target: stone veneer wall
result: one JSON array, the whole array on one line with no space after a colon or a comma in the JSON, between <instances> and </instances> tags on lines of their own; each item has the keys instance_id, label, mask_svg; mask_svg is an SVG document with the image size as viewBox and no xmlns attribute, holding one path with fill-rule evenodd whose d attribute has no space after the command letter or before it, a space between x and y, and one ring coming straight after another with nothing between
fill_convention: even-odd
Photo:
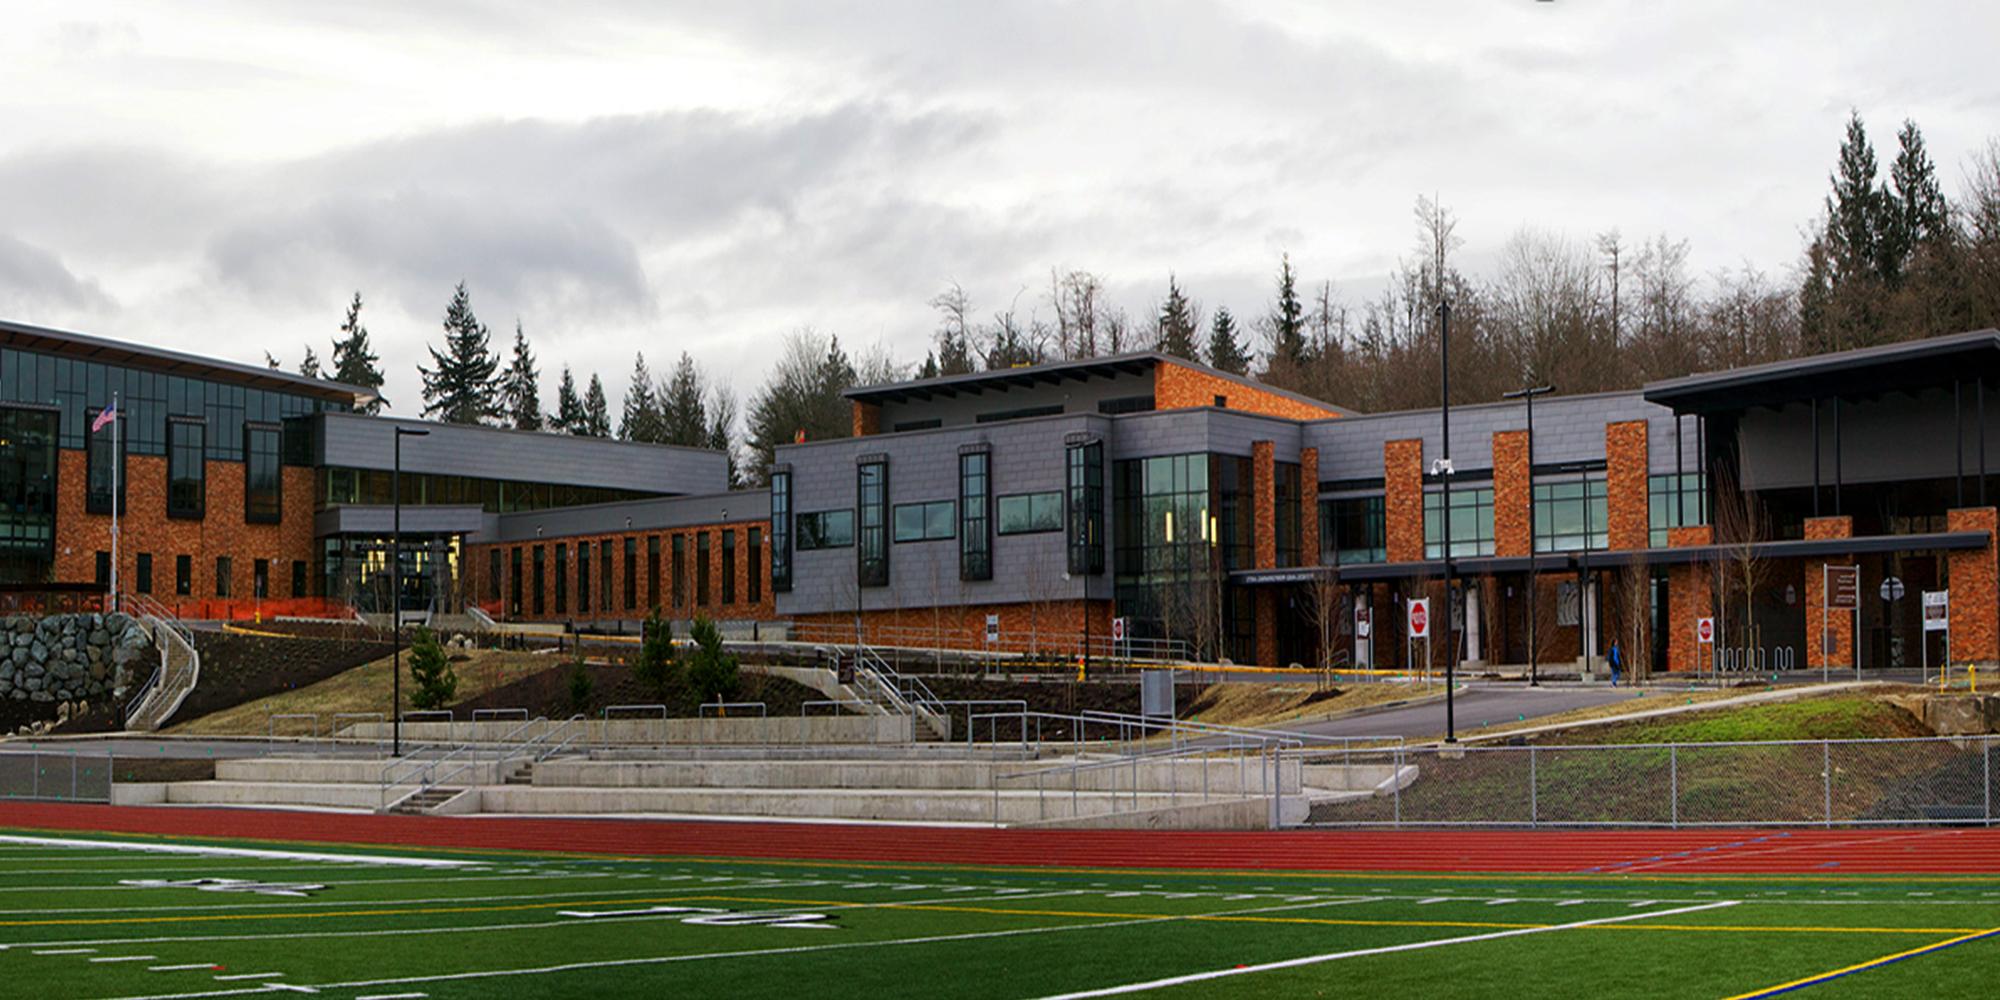
<instances>
[{"instance_id":1,"label":"stone veneer wall","mask_svg":"<svg viewBox=\"0 0 2000 1000\"><path fill-rule=\"evenodd\" d=\"M154 661L146 656L152 641L142 624L125 614L90 614L39 616L16 615L0 619L0 697L16 700L52 703L95 701L108 696L123 696L138 674L150 675Z\"/></svg>"}]
</instances>

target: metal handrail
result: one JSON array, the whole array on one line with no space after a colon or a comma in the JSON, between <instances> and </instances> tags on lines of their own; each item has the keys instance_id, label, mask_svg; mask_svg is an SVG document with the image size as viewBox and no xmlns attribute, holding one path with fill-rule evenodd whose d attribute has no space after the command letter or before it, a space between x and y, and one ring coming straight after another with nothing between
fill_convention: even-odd
<instances>
[{"instance_id":1,"label":"metal handrail","mask_svg":"<svg viewBox=\"0 0 2000 1000\"><path fill-rule=\"evenodd\" d=\"M517 718L525 722L531 717L527 708L484 708L474 710L472 714L472 722L477 723L484 721L497 721L507 718Z\"/></svg>"},{"instance_id":2,"label":"metal handrail","mask_svg":"<svg viewBox=\"0 0 2000 1000\"><path fill-rule=\"evenodd\" d=\"M394 804L386 801L388 789L404 782L393 780L398 768L410 769L412 777L422 775L412 796L438 784L437 772L440 767L463 754L471 754L475 762L482 747L478 744L468 742L457 746L435 760L420 760L409 758L393 761L384 768L380 775L378 800L384 809ZM525 721L502 737L502 742L516 740L522 732L542 720ZM454 775L463 771L462 766L450 773ZM410 796L406 795L398 798L398 802Z\"/></svg>"},{"instance_id":3,"label":"metal handrail","mask_svg":"<svg viewBox=\"0 0 2000 1000\"><path fill-rule=\"evenodd\" d=\"M1172 734L1184 730L1202 734L1232 736L1250 735L1299 740L1302 744L1307 743L1337 744L1343 749L1353 749L1356 744L1391 746L1403 745L1407 742L1406 737L1399 735L1370 735L1348 736L1306 733L1263 727L1247 727L1177 718L1164 722ZM1150 717L1104 710L1084 709L1078 714L1114 722L1124 722L1146 719Z\"/></svg>"},{"instance_id":4,"label":"metal handrail","mask_svg":"<svg viewBox=\"0 0 2000 1000\"><path fill-rule=\"evenodd\" d=\"M726 716L727 711L731 709L746 709L754 707L757 711L757 717L763 718L768 716L768 709L766 703L762 701L754 701L732 702L718 701L702 703L698 708L698 717L708 717L708 709L716 709L718 717Z\"/></svg>"}]
</instances>

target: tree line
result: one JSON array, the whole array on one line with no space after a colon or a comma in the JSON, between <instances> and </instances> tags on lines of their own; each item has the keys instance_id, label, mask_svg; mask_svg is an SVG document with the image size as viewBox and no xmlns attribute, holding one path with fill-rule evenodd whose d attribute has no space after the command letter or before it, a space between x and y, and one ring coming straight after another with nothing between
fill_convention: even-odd
<instances>
[{"instance_id":1,"label":"tree line","mask_svg":"<svg viewBox=\"0 0 2000 1000\"><path fill-rule=\"evenodd\" d=\"M1583 240L1526 226L1506 240L1493 273L1474 277L1458 267L1459 218L1428 197L1415 201L1415 240L1378 293L1351 303L1328 281L1304 281L1288 255L1280 255L1269 299L1244 320L1219 302L1210 312L1172 272L1153 307L1136 319L1109 298L1105 277L1083 269L1051 269L1047 285L1023 307L1023 288L1003 308L982 312L967 289L953 282L928 301L936 325L923 359L904 363L880 348L852 356L837 337L807 327L792 331L746 409L684 351L667 376L656 379L638 353L615 427L602 381L592 372L581 394L569 366L562 367L554 411L542 410L537 362L520 322L504 366L460 282L444 310L442 343L421 367L423 415L444 421L724 450L736 483L759 483L775 446L848 435L851 415L841 393L862 385L1152 349L1363 411L1427 408L1439 401L1439 303L1451 303L1452 401L1484 403L1525 385L1549 384L1564 394L1629 389L1657 379L2000 324L2000 140L1968 162L1958 198L1948 198L1915 122L1903 122L1886 177L1858 112L1845 125L1821 215L1810 221L1799 260L1778 278L1749 264L1697 277L1690 265L1690 241L1661 234L1630 243L1615 228ZM354 294L325 370L309 347L299 370L376 391L384 382Z\"/></svg>"}]
</instances>

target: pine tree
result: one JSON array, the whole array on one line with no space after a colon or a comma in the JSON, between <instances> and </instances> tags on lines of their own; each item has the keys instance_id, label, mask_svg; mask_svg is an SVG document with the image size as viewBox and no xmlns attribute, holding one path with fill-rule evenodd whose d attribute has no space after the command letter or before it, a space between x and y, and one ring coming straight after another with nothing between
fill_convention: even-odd
<instances>
[{"instance_id":1,"label":"pine tree","mask_svg":"<svg viewBox=\"0 0 2000 1000\"><path fill-rule=\"evenodd\" d=\"M378 414L389 402L378 394L385 378L377 366L379 359L370 348L367 329L359 317L364 304L358 290L354 295L340 330L343 336L334 343L331 355L332 372L330 378L334 381L376 393L375 397L362 405L361 410L371 415Z\"/></svg>"},{"instance_id":2,"label":"pine tree","mask_svg":"<svg viewBox=\"0 0 2000 1000\"><path fill-rule=\"evenodd\" d=\"M793 332L785 338L781 354L752 400L747 413L747 451L753 463L750 473L761 481L776 447L792 443L798 435L816 441L849 436L851 429L851 409L841 394L852 385L855 373L837 341L808 329Z\"/></svg>"},{"instance_id":3,"label":"pine tree","mask_svg":"<svg viewBox=\"0 0 2000 1000\"><path fill-rule=\"evenodd\" d=\"M600 378L593 372L588 385L584 401L584 425L582 433L586 436L608 438L612 434L606 395Z\"/></svg>"},{"instance_id":4,"label":"pine tree","mask_svg":"<svg viewBox=\"0 0 2000 1000\"><path fill-rule=\"evenodd\" d=\"M618 433L621 440L658 443L663 440L663 422L660 408L655 396L653 380L642 353L635 355L635 364L624 402Z\"/></svg>"},{"instance_id":5,"label":"pine tree","mask_svg":"<svg viewBox=\"0 0 2000 1000\"><path fill-rule=\"evenodd\" d=\"M265 361L268 369L277 370L281 367L280 361L267 350L264 353Z\"/></svg>"},{"instance_id":6,"label":"pine tree","mask_svg":"<svg viewBox=\"0 0 2000 1000\"><path fill-rule=\"evenodd\" d=\"M1877 160L1858 112L1851 112L1839 153L1836 171L1830 178L1833 189L1827 200L1829 248L1837 282L1875 272L1878 263L1879 237L1883 218L1882 193L1876 185Z\"/></svg>"},{"instance_id":7,"label":"pine tree","mask_svg":"<svg viewBox=\"0 0 2000 1000\"><path fill-rule=\"evenodd\" d=\"M299 375L309 378L321 378L322 374L319 359L311 346L307 344L304 348L304 355L299 368Z\"/></svg>"},{"instance_id":8,"label":"pine tree","mask_svg":"<svg viewBox=\"0 0 2000 1000\"><path fill-rule=\"evenodd\" d=\"M424 414L454 424L484 424L499 412L495 376L500 363L489 347L489 332L473 313L465 283L461 281L455 289L443 321L446 339L444 352L429 348L434 368L419 367L423 382Z\"/></svg>"},{"instance_id":9,"label":"pine tree","mask_svg":"<svg viewBox=\"0 0 2000 1000\"><path fill-rule=\"evenodd\" d=\"M1878 268L1883 278L1893 286L1899 283L1920 248L1934 243L1948 232L1949 209L1938 182L1934 165L1928 156L1920 130L1913 121L1906 120L1899 133L1899 151L1890 171L1890 187L1884 194L1886 217Z\"/></svg>"},{"instance_id":10,"label":"pine tree","mask_svg":"<svg viewBox=\"0 0 2000 1000\"><path fill-rule=\"evenodd\" d=\"M937 361L935 352L927 351L924 362L919 366L916 377L921 380L940 377L941 372Z\"/></svg>"},{"instance_id":11,"label":"pine tree","mask_svg":"<svg viewBox=\"0 0 2000 1000\"><path fill-rule=\"evenodd\" d=\"M586 424L584 406L577 392L575 383L569 365L564 365L559 385L557 412L551 416L548 429L563 434L579 435L584 433Z\"/></svg>"},{"instance_id":12,"label":"pine tree","mask_svg":"<svg viewBox=\"0 0 2000 1000\"><path fill-rule=\"evenodd\" d=\"M1307 345L1303 308L1297 294L1295 273L1289 262L1289 254L1282 256L1276 301L1268 318L1272 342L1272 366L1295 372L1307 362Z\"/></svg>"},{"instance_id":13,"label":"pine tree","mask_svg":"<svg viewBox=\"0 0 2000 1000\"><path fill-rule=\"evenodd\" d=\"M510 362L500 378L501 416L506 425L518 430L541 431L544 427L539 395L539 373L519 319Z\"/></svg>"},{"instance_id":14,"label":"pine tree","mask_svg":"<svg viewBox=\"0 0 2000 1000\"><path fill-rule=\"evenodd\" d=\"M707 394L702 373L692 358L683 351L671 377L661 388L659 403L662 424L660 442L692 447L706 447L709 419L705 399Z\"/></svg>"},{"instance_id":15,"label":"pine tree","mask_svg":"<svg viewBox=\"0 0 2000 1000\"><path fill-rule=\"evenodd\" d=\"M725 386L717 386L713 391L708 405L709 421L703 443L704 447L724 453L727 459L727 482L732 489L743 485L733 445L733 429L737 419L738 406L734 393Z\"/></svg>"},{"instance_id":16,"label":"pine tree","mask_svg":"<svg viewBox=\"0 0 2000 1000\"><path fill-rule=\"evenodd\" d=\"M1168 294L1161 306L1158 317L1158 350L1169 355L1195 361L1200 360L1200 349L1197 343L1193 307L1178 286L1176 277L1170 273Z\"/></svg>"},{"instance_id":17,"label":"pine tree","mask_svg":"<svg viewBox=\"0 0 2000 1000\"><path fill-rule=\"evenodd\" d=\"M1217 307L1211 328L1208 351L1209 364L1216 369L1236 375L1247 374L1250 360L1238 343L1235 320L1226 307Z\"/></svg>"}]
</instances>

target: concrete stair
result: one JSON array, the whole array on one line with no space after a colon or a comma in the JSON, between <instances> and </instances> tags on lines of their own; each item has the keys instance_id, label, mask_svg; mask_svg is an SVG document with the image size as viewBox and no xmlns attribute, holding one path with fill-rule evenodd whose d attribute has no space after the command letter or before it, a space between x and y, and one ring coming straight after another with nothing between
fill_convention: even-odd
<instances>
[{"instance_id":1,"label":"concrete stair","mask_svg":"<svg viewBox=\"0 0 2000 1000\"><path fill-rule=\"evenodd\" d=\"M535 763L529 759L514 764L510 767L503 766L503 774L502 783L509 786L522 786L532 784L535 767Z\"/></svg>"},{"instance_id":2,"label":"concrete stair","mask_svg":"<svg viewBox=\"0 0 2000 1000\"><path fill-rule=\"evenodd\" d=\"M397 802L388 809L390 813L406 815L418 815L429 814L445 803L459 796L465 789L438 786L424 789Z\"/></svg>"}]
</instances>

